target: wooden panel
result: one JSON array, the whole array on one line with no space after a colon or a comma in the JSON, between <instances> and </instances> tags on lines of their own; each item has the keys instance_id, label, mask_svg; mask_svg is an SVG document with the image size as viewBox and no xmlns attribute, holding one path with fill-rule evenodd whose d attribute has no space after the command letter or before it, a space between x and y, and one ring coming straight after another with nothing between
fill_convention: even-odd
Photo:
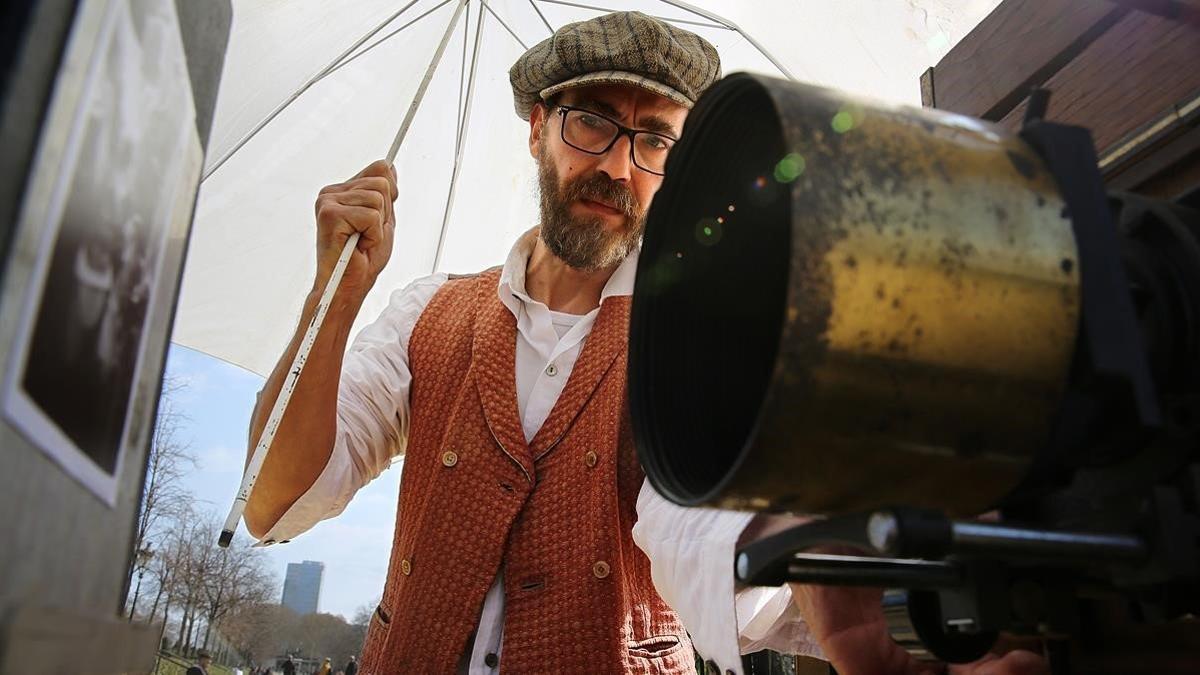
<instances>
[{"instance_id":1,"label":"wooden panel","mask_svg":"<svg viewBox=\"0 0 1200 675\"><path fill-rule=\"evenodd\" d=\"M1148 196L1172 199L1176 199L1188 192L1200 186L1200 153L1194 153L1164 170L1153 175L1145 181L1130 187L1140 193Z\"/></svg>"},{"instance_id":2,"label":"wooden panel","mask_svg":"<svg viewBox=\"0 0 1200 675\"><path fill-rule=\"evenodd\" d=\"M1076 58L1048 80L1045 85L1052 92L1046 118L1053 121L1085 126L1092 130L1098 151L1102 153L1108 147L1164 111L1192 97L1200 87L1200 30L1186 24L1140 12L1132 12L1126 16ZM999 121L1002 125L1014 130L1020 127L1026 105L1024 101Z\"/></svg>"},{"instance_id":3,"label":"wooden panel","mask_svg":"<svg viewBox=\"0 0 1200 675\"><path fill-rule=\"evenodd\" d=\"M161 625L124 622L115 617L95 617L68 612L26 606L13 611L0 630L0 643L4 643L4 650L0 657L0 673L52 674L69 673L84 675L113 675L127 673L146 673L153 669Z\"/></svg>"},{"instance_id":4,"label":"wooden panel","mask_svg":"<svg viewBox=\"0 0 1200 675\"><path fill-rule=\"evenodd\" d=\"M920 80L921 100L924 107L935 107L934 72L934 68L930 67L921 75Z\"/></svg>"},{"instance_id":5,"label":"wooden panel","mask_svg":"<svg viewBox=\"0 0 1200 675\"><path fill-rule=\"evenodd\" d=\"M933 70L931 86L934 93L934 103L938 108L993 120L1003 117L1032 87L1042 83L1131 9L1103 0L1008 0L1003 2L942 59Z\"/></svg>"}]
</instances>

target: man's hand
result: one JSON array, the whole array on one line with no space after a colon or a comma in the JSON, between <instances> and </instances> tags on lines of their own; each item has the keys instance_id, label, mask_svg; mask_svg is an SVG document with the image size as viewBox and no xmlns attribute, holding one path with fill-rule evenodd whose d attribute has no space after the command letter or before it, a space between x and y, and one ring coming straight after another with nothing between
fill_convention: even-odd
<instances>
[{"instance_id":1,"label":"man's hand","mask_svg":"<svg viewBox=\"0 0 1200 675\"><path fill-rule=\"evenodd\" d=\"M315 205L317 228L317 273L313 289L319 293L329 279L348 238L355 232L362 233L348 265L336 295L353 303L361 302L388 261L393 245L395 222L393 203L399 194L394 166L383 159L369 165L347 182L325 186L320 192Z\"/></svg>"},{"instance_id":2,"label":"man's hand","mask_svg":"<svg viewBox=\"0 0 1200 675\"><path fill-rule=\"evenodd\" d=\"M1046 675L1050 672L1044 660L1031 652L1018 650L1002 655L990 654L975 663L948 667L935 663L924 663L917 661L891 639L882 607L882 589L790 584L793 598L826 656L841 675L930 675L944 673L963 675Z\"/></svg>"}]
</instances>

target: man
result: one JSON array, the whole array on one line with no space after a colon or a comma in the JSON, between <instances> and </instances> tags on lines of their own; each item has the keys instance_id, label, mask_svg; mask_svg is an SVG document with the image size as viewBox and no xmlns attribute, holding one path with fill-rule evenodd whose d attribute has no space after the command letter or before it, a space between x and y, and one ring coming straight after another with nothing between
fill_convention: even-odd
<instances>
[{"instance_id":1,"label":"man","mask_svg":"<svg viewBox=\"0 0 1200 675\"><path fill-rule=\"evenodd\" d=\"M206 652L202 651L197 654L197 663L186 670L186 675L208 675L208 668L212 661L211 656Z\"/></svg>"},{"instance_id":2,"label":"man","mask_svg":"<svg viewBox=\"0 0 1200 675\"><path fill-rule=\"evenodd\" d=\"M282 666L283 675L296 675L296 666L291 654L288 654Z\"/></svg>"},{"instance_id":3,"label":"man","mask_svg":"<svg viewBox=\"0 0 1200 675\"><path fill-rule=\"evenodd\" d=\"M356 656L352 655L349 657L349 661L343 671L345 675L357 675L358 671L358 665L356 660Z\"/></svg>"},{"instance_id":4,"label":"man","mask_svg":"<svg viewBox=\"0 0 1200 675\"><path fill-rule=\"evenodd\" d=\"M625 397L627 324L637 248L646 214L690 106L721 72L715 48L697 36L637 13L616 13L564 27L521 57L510 71L517 111L529 124L529 148L538 165L541 219L513 248L504 266L462 278L437 273L393 294L389 307L343 354L357 309L390 255L395 221L392 203L398 192L393 168L377 161L348 182L323 188L316 204L318 272L300 323L306 326L346 239L358 231L360 239L299 382L246 511L247 527L267 543L290 538L322 518L337 514L356 490L405 453L403 484L387 584L364 645L363 674L532 672L691 673L694 655L681 615L712 672L737 672L740 628L743 648L773 646L820 654L789 596L757 594L736 613L731 554L751 516L674 507L646 488L633 446ZM299 344L301 329L267 382L255 412L251 436L257 438ZM753 606L769 606L773 613L757 622ZM750 532L772 526L760 518ZM871 640L888 639L873 626Z\"/></svg>"}]
</instances>

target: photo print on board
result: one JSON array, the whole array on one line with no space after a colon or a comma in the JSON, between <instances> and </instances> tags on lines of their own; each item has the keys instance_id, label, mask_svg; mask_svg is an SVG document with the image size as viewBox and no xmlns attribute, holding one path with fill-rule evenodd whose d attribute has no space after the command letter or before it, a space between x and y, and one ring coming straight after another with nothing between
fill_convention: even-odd
<instances>
[{"instance_id":1,"label":"photo print on board","mask_svg":"<svg viewBox=\"0 0 1200 675\"><path fill-rule=\"evenodd\" d=\"M113 0L106 9L82 86L53 193L17 334L4 388L4 415L22 434L111 507L114 500L128 438L131 409L147 344L147 331L161 274L176 272L163 269L164 245L172 225L186 157L185 145L194 133L194 106L175 9L171 0Z\"/></svg>"}]
</instances>

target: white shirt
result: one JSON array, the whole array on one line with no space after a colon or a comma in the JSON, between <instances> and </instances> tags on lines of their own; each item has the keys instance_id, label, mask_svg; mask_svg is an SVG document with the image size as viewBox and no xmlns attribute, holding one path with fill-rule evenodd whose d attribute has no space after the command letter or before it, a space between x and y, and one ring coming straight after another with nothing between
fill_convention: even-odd
<instances>
[{"instance_id":1,"label":"white shirt","mask_svg":"<svg viewBox=\"0 0 1200 675\"><path fill-rule=\"evenodd\" d=\"M685 508L669 503L644 482L638 498L633 538L649 557L655 586L666 602L679 614L699 653L717 663L721 671L730 670L741 675L740 654L765 649L820 656L786 587L735 589L732 566L736 541L753 514L700 508ZM336 440L329 462L309 490L299 498L263 538L264 543L289 540L321 520L339 514L356 491L380 474L406 449L411 375L408 365L408 343L421 312L448 277L441 272L418 280L392 295L387 309L358 335L345 357L339 387ZM499 299L517 318L517 336L515 360L518 409L527 441L533 438L561 394L600 308L580 316L554 312L525 292L525 270L537 235L531 230L514 245L503 268L498 286ZM504 612L503 573L499 574L485 597L468 664L468 675L492 675L498 670L485 664L487 654L501 654ZM607 297L632 294L637 262L636 250L618 267L601 292L601 304Z\"/></svg>"}]
</instances>

